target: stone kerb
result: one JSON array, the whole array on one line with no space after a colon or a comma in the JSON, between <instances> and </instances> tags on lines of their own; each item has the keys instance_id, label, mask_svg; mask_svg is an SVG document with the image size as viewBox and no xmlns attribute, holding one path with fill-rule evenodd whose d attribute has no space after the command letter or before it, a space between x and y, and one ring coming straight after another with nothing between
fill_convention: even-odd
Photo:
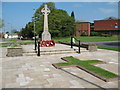
<instances>
[{"instance_id":1,"label":"stone kerb","mask_svg":"<svg viewBox=\"0 0 120 90\"><path fill-rule=\"evenodd\" d=\"M24 55L22 54L23 52L22 47L8 47L7 50L7 55L5 56L11 57L20 56Z\"/></svg>"}]
</instances>

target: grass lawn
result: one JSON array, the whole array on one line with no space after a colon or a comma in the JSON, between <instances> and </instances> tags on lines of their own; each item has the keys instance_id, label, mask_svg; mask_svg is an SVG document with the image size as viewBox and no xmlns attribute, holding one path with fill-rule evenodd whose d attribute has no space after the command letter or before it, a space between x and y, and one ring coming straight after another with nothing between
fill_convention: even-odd
<instances>
[{"instance_id":1,"label":"grass lawn","mask_svg":"<svg viewBox=\"0 0 120 90\"><path fill-rule=\"evenodd\" d=\"M119 76L113 73L103 69L99 67L97 67L93 65L92 65L88 63L93 63L102 62L98 60L92 60L82 61L71 56L68 57L63 57L68 60L70 61L68 62L58 63L56 64L61 66L68 65L79 65L97 74L103 77L108 78L114 78Z\"/></svg>"},{"instance_id":2,"label":"grass lawn","mask_svg":"<svg viewBox=\"0 0 120 90\"><path fill-rule=\"evenodd\" d=\"M34 40L22 40L20 41L16 42L19 44L34 44Z\"/></svg>"},{"instance_id":3,"label":"grass lawn","mask_svg":"<svg viewBox=\"0 0 120 90\"><path fill-rule=\"evenodd\" d=\"M120 52L120 48L114 47L104 47L106 46L102 47L104 46L98 46L99 49L105 49L109 50L118 51Z\"/></svg>"},{"instance_id":4,"label":"grass lawn","mask_svg":"<svg viewBox=\"0 0 120 90\"><path fill-rule=\"evenodd\" d=\"M90 37L86 36L77 36L79 37L75 37L82 42L94 42L107 41L118 41L118 38L120 37L107 37L93 36ZM54 41L57 42L59 41L70 42L71 37L59 37L57 38L53 38ZM108 47L98 46L98 48L103 49L111 50L116 51L120 51L120 48Z\"/></svg>"},{"instance_id":5,"label":"grass lawn","mask_svg":"<svg viewBox=\"0 0 120 90\"><path fill-rule=\"evenodd\" d=\"M20 47L20 45L14 44L9 47Z\"/></svg>"},{"instance_id":6,"label":"grass lawn","mask_svg":"<svg viewBox=\"0 0 120 90\"><path fill-rule=\"evenodd\" d=\"M2 42L1 44L0 42L0 47L7 47L12 43L8 42Z\"/></svg>"},{"instance_id":7,"label":"grass lawn","mask_svg":"<svg viewBox=\"0 0 120 90\"><path fill-rule=\"evenodd\" d=\"M6 39L5 42L16 42L18 40L16 39Z\"/></svg>"},{"instance_id":8,"label":"grass lawn","mask_svg":"<svg viewBox=\"0 0 120 90\"><path fill-rule=\"evenodd\" d=\"M79 37L75 37L82 42L93 42L106 41L118 41L118 37L107 37L93 36L89 36L91 37L85 36L77 36ZM70 37L56 37L58 38L53 38L53 39L55 42L62 41L70 42Z\"/></svg>"},{"instance_id":9,"label":"grass lawn","mask_svg":"<svg viewBox=\"0 0 120 90\"><path fill-rule=\"evenodd\" d=\"M7 42L2 42L4 43L0 43L0 45L5 45L10 43Z\"/></svg>"},{"instance_id":10,"label":"grass lawn","mask_svg":"<svg viewBox=\"0 0 120 90\"><path fill-rule=\"evenodd\" d=\"M4 46L11 43L22 44L34 44L34 40L24 40L12 39L6 39L4 42L0 43L1 46L2 44L2 47L6 47L8 46Z\"/></svg>"},{"instance_id":11,"label":"grass lawn","mask_svg":"<svg viewBox=\"0 0 120 90\"><path fill-rule=\"evenodd\" d=\"M0 44L0 45L4 45L16 42L18 40L16 39L7 39L1 43Z\"/></svg>"}]
</instances>

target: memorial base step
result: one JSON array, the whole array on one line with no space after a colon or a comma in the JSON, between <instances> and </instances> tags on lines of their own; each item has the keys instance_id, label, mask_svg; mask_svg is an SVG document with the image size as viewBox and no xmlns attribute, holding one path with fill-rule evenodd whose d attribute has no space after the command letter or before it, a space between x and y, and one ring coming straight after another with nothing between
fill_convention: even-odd
<instances>
[{"instance_id":1,"label":"memorial base step","mask_svg":"<svg viewBox=\"0 0 120 90\"><path fill-rule=\"evenodd\" d=\"M60 49L62 50L46 50L42 51L41 49L40 54L41 55L49 55L60 54L64 54L77 53L78 51L78 49L64 49L66 50ZM25 52L24 51L23 56L36 56L38 51L36 50L37 51ZM85 49L81 49L81 52L86 52L88 50Z\"/></svg>"},{"instance_id":2,"label":"memorial base step","mask_svg":"<svg viewBox=\"0 0 120 90\"><path fill-rule=\"evenodd\" d=\"M43 53L41 51L40 55L49 55L62 54L66 54L75 53L77 52L74 51L70 52L58 52L46 53L47 52ZM36 56L38 54L36 53L24 53L24 56Z\"/></svg>"}]
</instances>

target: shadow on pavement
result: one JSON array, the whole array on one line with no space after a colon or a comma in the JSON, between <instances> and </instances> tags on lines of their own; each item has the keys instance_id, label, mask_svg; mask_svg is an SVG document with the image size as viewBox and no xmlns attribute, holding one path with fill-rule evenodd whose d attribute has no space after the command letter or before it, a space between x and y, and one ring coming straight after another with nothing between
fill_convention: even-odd
<instances>
[{"instance_id":1,"label":"shadow on pavement","mask_svg":"<svg viewBox=\"0 0 120 90\"><path fill-rule=\"evenodd\" d=\"M77 78L89 83L95 86L104 90L109 90L107 89L102 87L96 84L84 79L80 77L69 72L63 69L59 69L75 77L77 77Z\"/></svg>"}]
</instances>

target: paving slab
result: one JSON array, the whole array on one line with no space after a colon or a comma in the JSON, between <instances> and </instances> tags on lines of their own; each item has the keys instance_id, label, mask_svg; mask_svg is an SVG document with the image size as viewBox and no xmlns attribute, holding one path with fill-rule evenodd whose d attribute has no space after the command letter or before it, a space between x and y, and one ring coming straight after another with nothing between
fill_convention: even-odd
<instances>
[{"instance_id":1,"label":"paving slab","mask_svg":"<svg viewBox=\"0 0 120 90\"><path fill-rule=\"evenodd\" d=\"M54 63L65 62L60 58L63 57L68 56L72 56L81 60L96 60L98 59L102 61L107 62L107 64L99 64L95 66L101 67L114 73L118 74L118 56L119 52L115 51L108 50L98 49L98 51L92 52L87 51L85 52L81 52L81 54L75 53L64 54L50 55L41 55L40 57L36 56L25 56L11 57L7 57L3 56L0 60L2 65L1 64L2 74L2 88L118 88L118 81L105 82L84 71L75 67L64 68L62 69L57 69L53 66L51 65ZM59 49L70 48L70 46L58 44L56 49L59 48ZM28 50L32 51L33 49L33 45L25 45L24 47L24 51L28 49ZM52 49L55 47L45 47L45 49ZM3 51L5 49L4 47Z\"/></svg>"}]
</instances>

